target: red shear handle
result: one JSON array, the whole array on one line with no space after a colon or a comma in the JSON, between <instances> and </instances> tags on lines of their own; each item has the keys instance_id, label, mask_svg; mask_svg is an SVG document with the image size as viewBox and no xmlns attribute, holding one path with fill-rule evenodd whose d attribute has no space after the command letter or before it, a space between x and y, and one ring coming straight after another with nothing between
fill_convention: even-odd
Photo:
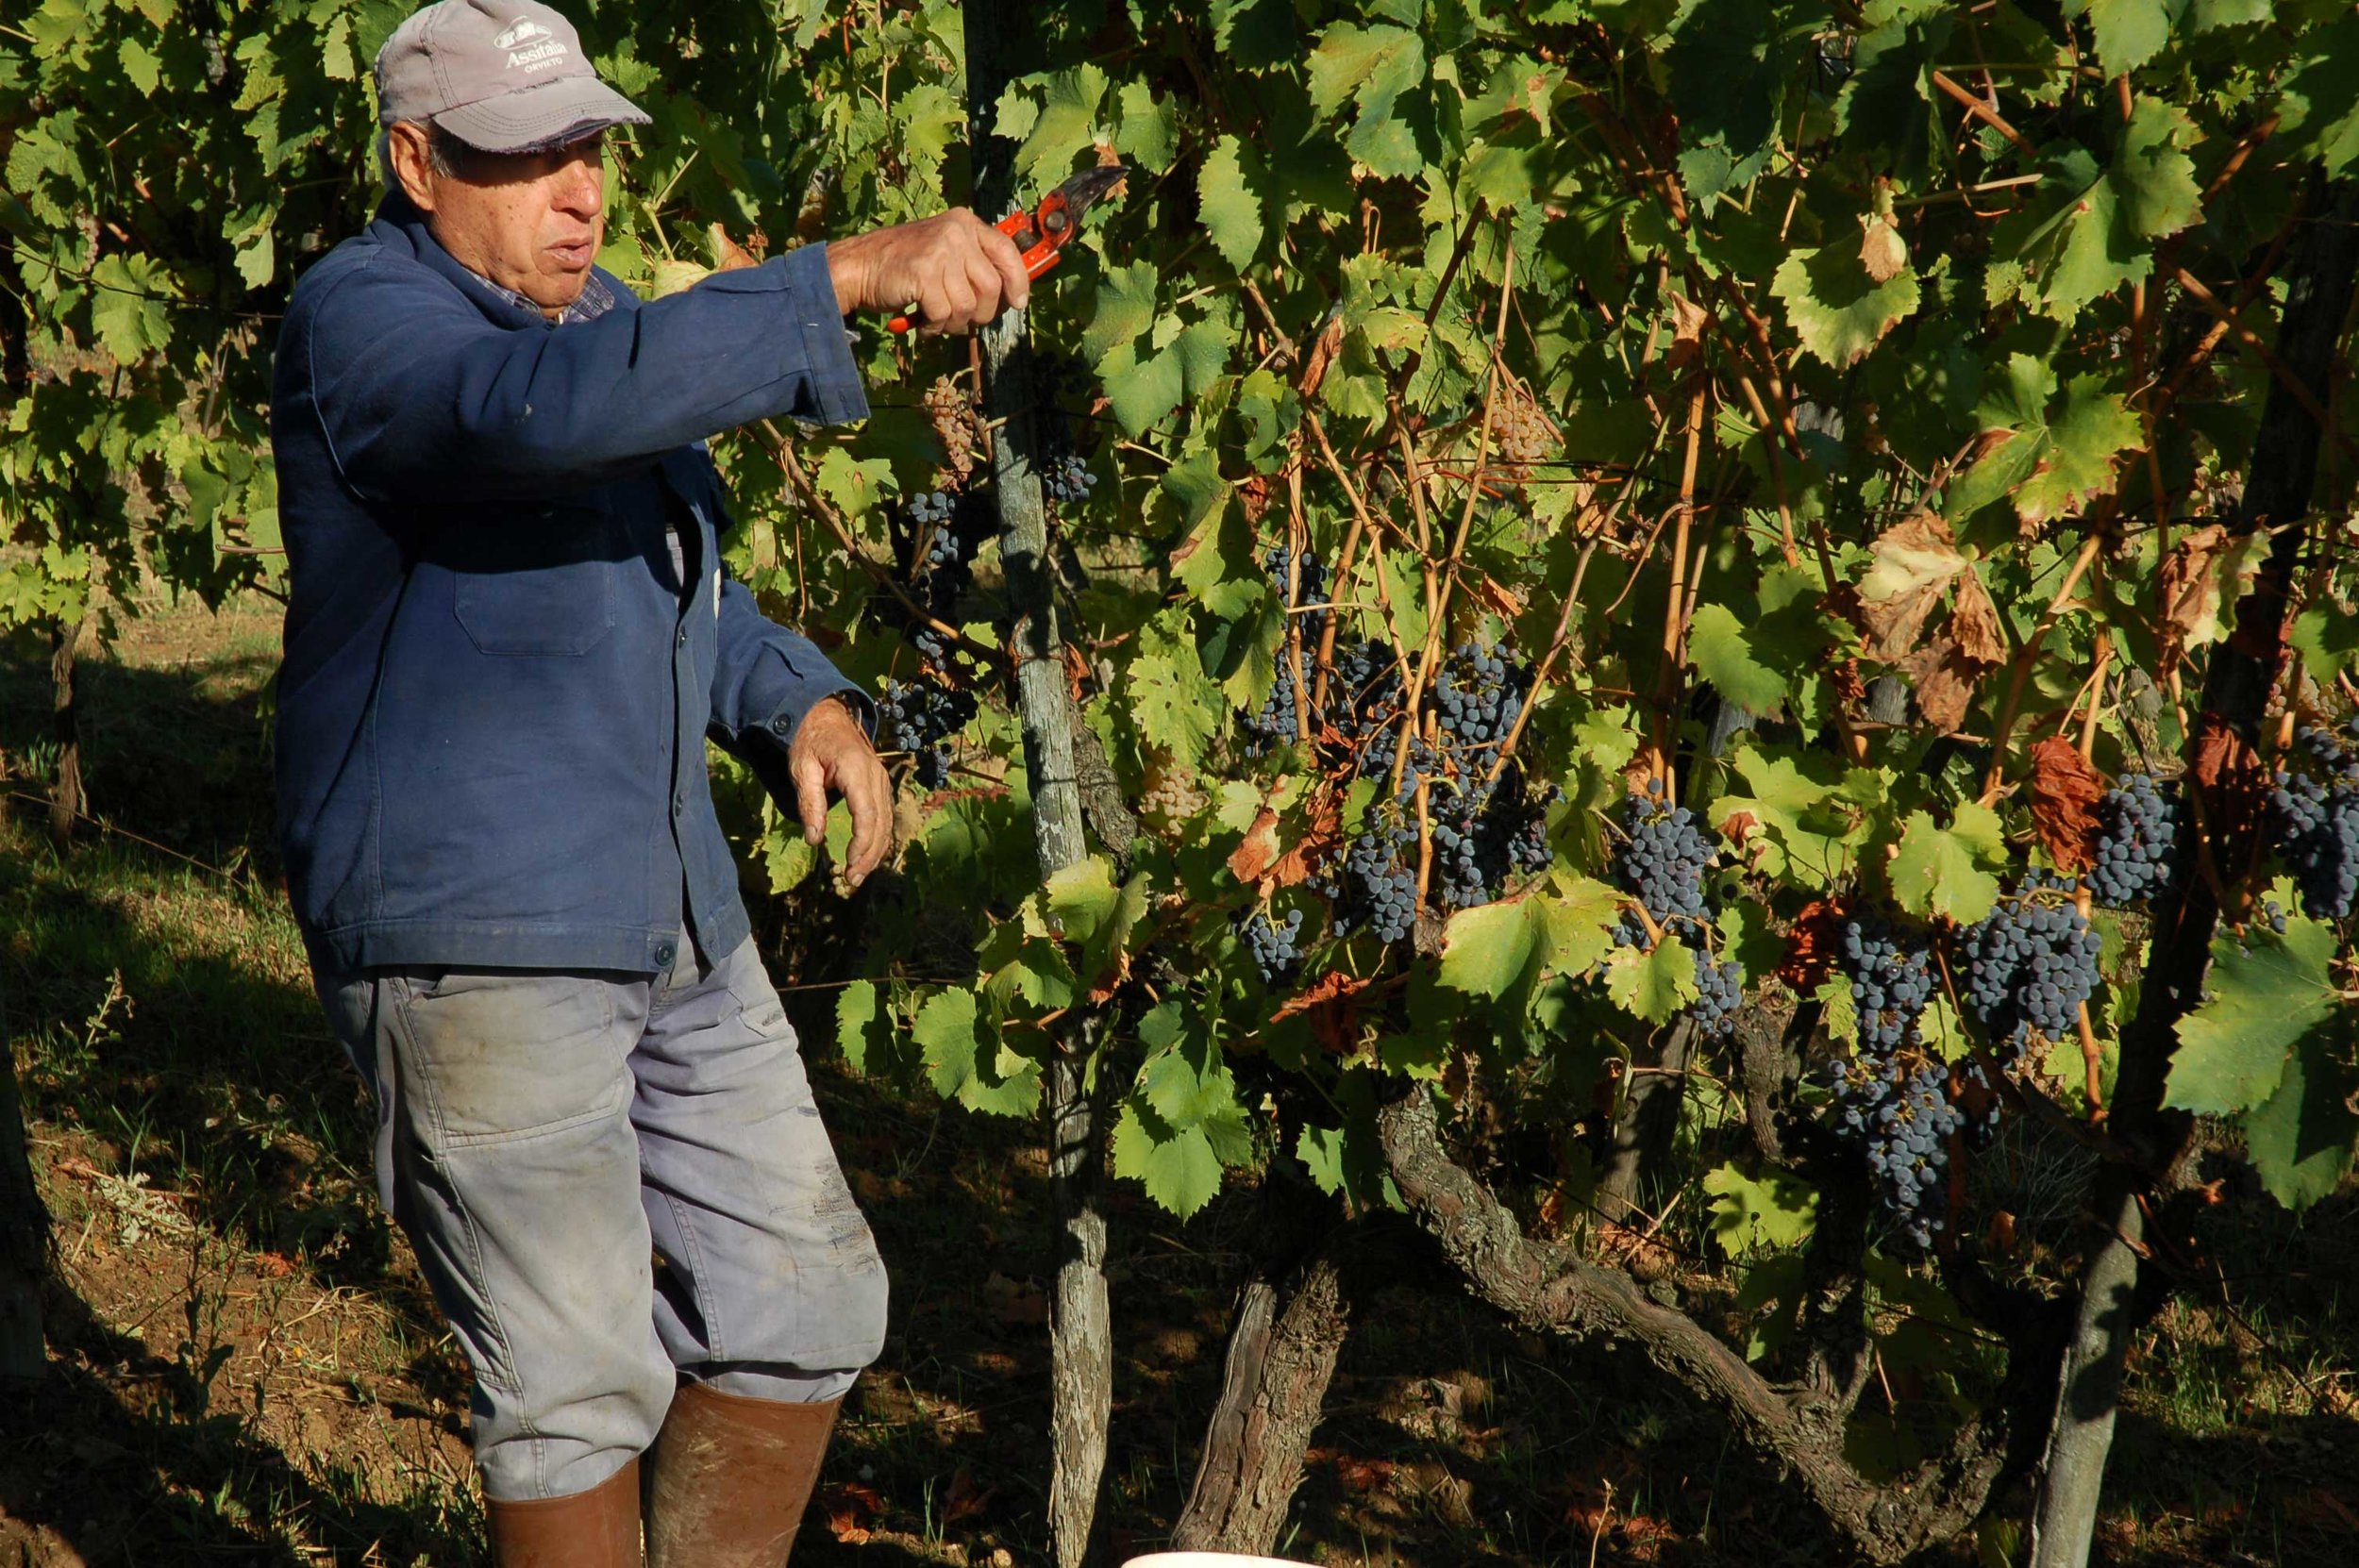
<instances>
[{"instance_id":1,"label":"red shear handle","mask_svg":"<svg viewBox=\"0 0 2359 1568\"><path fill-rule=\"evenodd\" d=\"M1017 242L1029 276L1036 279L1057 263L1062 246L1074 229L1062 189L1044 199L1037 209L1021 209L1005 217L994 226ZM887 331L895 334L908 333L916 324L912 316L900 313L887 323Z\"/></svg>"}]
</instances>

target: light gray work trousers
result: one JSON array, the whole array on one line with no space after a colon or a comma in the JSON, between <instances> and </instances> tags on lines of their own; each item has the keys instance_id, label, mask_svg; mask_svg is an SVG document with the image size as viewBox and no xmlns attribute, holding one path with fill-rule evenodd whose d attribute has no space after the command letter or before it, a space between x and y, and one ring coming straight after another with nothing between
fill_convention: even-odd
<instances>
[{"instance_id":1,"label":"light gray work trousers","mask_svg":"<svg viewBox=\"0 0 2359 1568\"><path fill-rule=\"evenodd\" d=\"M597 1486L652 1443L681 1376L742 1396L811 1401L838 1397L882 1347L886 1270L820 1121L794 1032L750 941L711 963L683 936L673 969L660 976L403 968L316 976L329 1021L377 1100L376 1174L381 1199L405 1232L474 1372L472 1440L487 1496L506 1501L569 1495Z\"/></svg>"}]
</instances>

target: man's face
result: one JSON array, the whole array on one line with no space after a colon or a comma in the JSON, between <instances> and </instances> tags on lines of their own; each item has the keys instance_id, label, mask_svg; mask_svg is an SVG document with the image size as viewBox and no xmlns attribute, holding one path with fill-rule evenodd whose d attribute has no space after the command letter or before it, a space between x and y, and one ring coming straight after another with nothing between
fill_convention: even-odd
<instances>
[{"instance_id":1,"label":"man's face","mask_svg":"<svg viewBox=\"0 0 2359 1568\"><path fill-rule=\"evenodd\" d=\"M460 148L450 153L443 171L433 166L425 127L402 123L391 129L391 152L395 173L410 200L426 213L435 240L465 266L536 303L552 319L579 297L603 238L602 131L539 153L497 154Z\"/></svg>"}]
</instances>

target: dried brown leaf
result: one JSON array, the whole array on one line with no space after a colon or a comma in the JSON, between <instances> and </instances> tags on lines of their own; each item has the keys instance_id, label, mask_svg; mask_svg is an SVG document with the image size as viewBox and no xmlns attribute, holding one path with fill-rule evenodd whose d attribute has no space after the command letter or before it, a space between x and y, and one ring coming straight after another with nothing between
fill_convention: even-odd
<instances>
[{"instance_id":1,"label":"dried brown leaf","mask_svg":"<svg viewBox=\"0 0 2359 1568\"><path fill-rule=\"evenodd\" d=\"M1357 1046L1359 1008L1355 996L1375 982L1331 970L1303 991L1281 1005L1273 1015L1273 1022L1299 1014L1307 1018L1322 1048L1333 1055L1347 1055Z\"/></svg>"},{"instance_id":2,"label":"dried brown leaf","mask_svg":"<svg viewBox=\"0 0 2359 1568\"><path fill-rule=\"evenodd\" d=\"M1966 658L1992 666L2007 661L2008 652L1996 608L1975 572L1970 568L1961 573L1956 580L1949 629Z\"/></svg>"},{"instance_id":3,"label":"dried brown leaf","mask_svg":"<svg viewBox=\"0 0 2359 1568\"><path fill-rule=\"evenodd\" d=\"M2103 794L2103 785L2075 745L2059 735L2038 742L2029 749L2033 767L2031 810L2040 842L2057 866L2067 873L2085 868L2092 860L2091 844L2099 826L2093 809Z\"/></svg>"},{"instance_id":4,"label":"dried brown leaf","mask_svg":"<svg viewBox=\"0 0 2359 1568\"><path fill-rule=\"evenodd\" d=\"M1265 806L1260 811L1228 861L1229 869L1240 883L1258 884L1279 858L1280 848L1276 828L1279 818L1277 810Z\"/></svg>"},{"instance_id":5,"label":"dried brown leaf","mask_svg":"<svg viewBox=\"0 0 2359 1568\"><path fill-rule=\"evenodd\" d=\"M716 222L710 225L709 235L715 260L713 271L730 271L753 267L759 264L759 259L730 238L722 225Z\"/></svg>"},{"instance_id":6,"label":"dried brown leaf","mask_svg":"<svg viewBox=\"0 0 2359 1568\"><path fill-rule=\"evenodd\" d=\"M1300 837L1283 851L1266 872L1272 888L1295 886L1309 879L1320 867L1343 849L1342 801L1336 791L1324 788L1307 803L1308 816Z\"/></svg>"},{"instance_id":7,"label":"dried brown leaf","mask_svg":"<svg viewBox=\"0 0 2359 1568\"><path fill-rule=\"evenodd\" d=\"M1860 261L1869 277L1878 284L1887 282L1909 266L1909 254L1905 241L1888 218L1871 215L1863 218L1864 232Z\"/></svg>"},{"instance_id":8,"label":"dried brown leaf","mask_svg":"<svg viewBox=\"0 0 2359 1568\"><path fill-rule=\"evenodd\" d=\"M1711 318L1708 310L1674 291L1669 296L1673 313L1673 341L1665 356L1665 365L1672 371L1679 371L1693 361L1700 351L1702 337Z\"/></svg>"},{"instance_id":9,"label":"dried brown leaf","mask_svg":"<svg viewBox=\"0 0 2359 1568\"><path fill-rule=\"evenodd\" d=\"M1950 630L1947 627L1916 652L1897 661L1897 667L1910 677L1920 711L1927 723L1945 734L1962 726L1980 679L1993 665L1966 657Z\"/></svg>"},{"instance_id":10,"label":"dried brown leaf","mask_svg":"<svg viewBox=\"0 0 2359 1568\"><path fill-rule=\"evenodd\" d=\"M2223 525L2215 524L2192 530L2176 542L2159 572L2162 645L2157 678L2167 676L2189 649L2222 640L2227 634L2225 610L2248 588L2259 563L2263 533L2233 534Z\"/></svg>"},{"instance_id":11,"label":"dried brown leaf","mask_svg":"<svg viewBox=\"0 0 2359 1568\"><path fill-rule=\"evenodd\" d=\"M1870 655L1885 662L1899 662L1918 647L1926 625L1948 585L1970 565L1957 549L1947 524L1937 514L1919 510L1884 532L1871 546L1872 565L1858 586L1860 623L1868 639Z\"/></svg>"},{"instance_id":12,"label":"dried brown leaf","mask_svg":"<svg viewBox=\"0 0 2359 1568\"><path fill-rule=\"evenodd\" d=\"M1805 996L1815 991L1831 975L1839 943L1837 925L1841 911L1833 903L1815 899L1802 908L1787 936L1787 951L1775 976L1790 989Z\"/></svg>"}]
</instances>

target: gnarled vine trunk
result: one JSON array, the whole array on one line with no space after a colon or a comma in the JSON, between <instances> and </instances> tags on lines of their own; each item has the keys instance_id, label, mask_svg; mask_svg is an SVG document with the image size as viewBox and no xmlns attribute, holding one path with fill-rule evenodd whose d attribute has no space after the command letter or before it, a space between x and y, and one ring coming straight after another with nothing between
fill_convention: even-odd
<instances>
[{"instance_id":1,"label":"gnarled vine trunk","mask_svg":"<svg viewBox=\"0 0 2359 1568\"><path fill-rule=\"evenodd\" d=\"M1242 1293L1227 1355L1222 1393L1210 1424L1191 1494L1171 1538L1175 1549L1261 1555L1272 1550L1284 1525L1350 1322L1351 1309L1336 1247L1316 1252L1286 1293L1266 1277L1250 1280Z\"/></svg>"},{"instance_id":2,"label":"gnarled vine trunk","mask_svg":"<svg viewBox=\"0 0 2359 1568\"><path fill-rule=\"evenodd\" d=\"M1421 1090L1380 1113L1380 1134L1399 1194L1477 1296L1526 1326L1580 1341L1633 1343L1652 1364L1725 1418L1748 1448L1794 1476L1827 1522L1858 1555L1876 1564L1894 1564L1963 1532L1980 1516L2010 1457L2011 1413L2032 1389L2044 1388L2053 1363L2038 1345L2016 1346L1997 1410L1966 1423L1940 1453L1887 1482L1863 1476L1846 1455L1846 1426L1858 1387L1841 1394L1815 1378L1792 1390L1780 1386L1685 1313L1654 1301L1626 1272L1591 1263L1566 1245L1527 1237L1511 1210L1443 1149L1431 1099Z\"/></svg>"}]
</instances>

